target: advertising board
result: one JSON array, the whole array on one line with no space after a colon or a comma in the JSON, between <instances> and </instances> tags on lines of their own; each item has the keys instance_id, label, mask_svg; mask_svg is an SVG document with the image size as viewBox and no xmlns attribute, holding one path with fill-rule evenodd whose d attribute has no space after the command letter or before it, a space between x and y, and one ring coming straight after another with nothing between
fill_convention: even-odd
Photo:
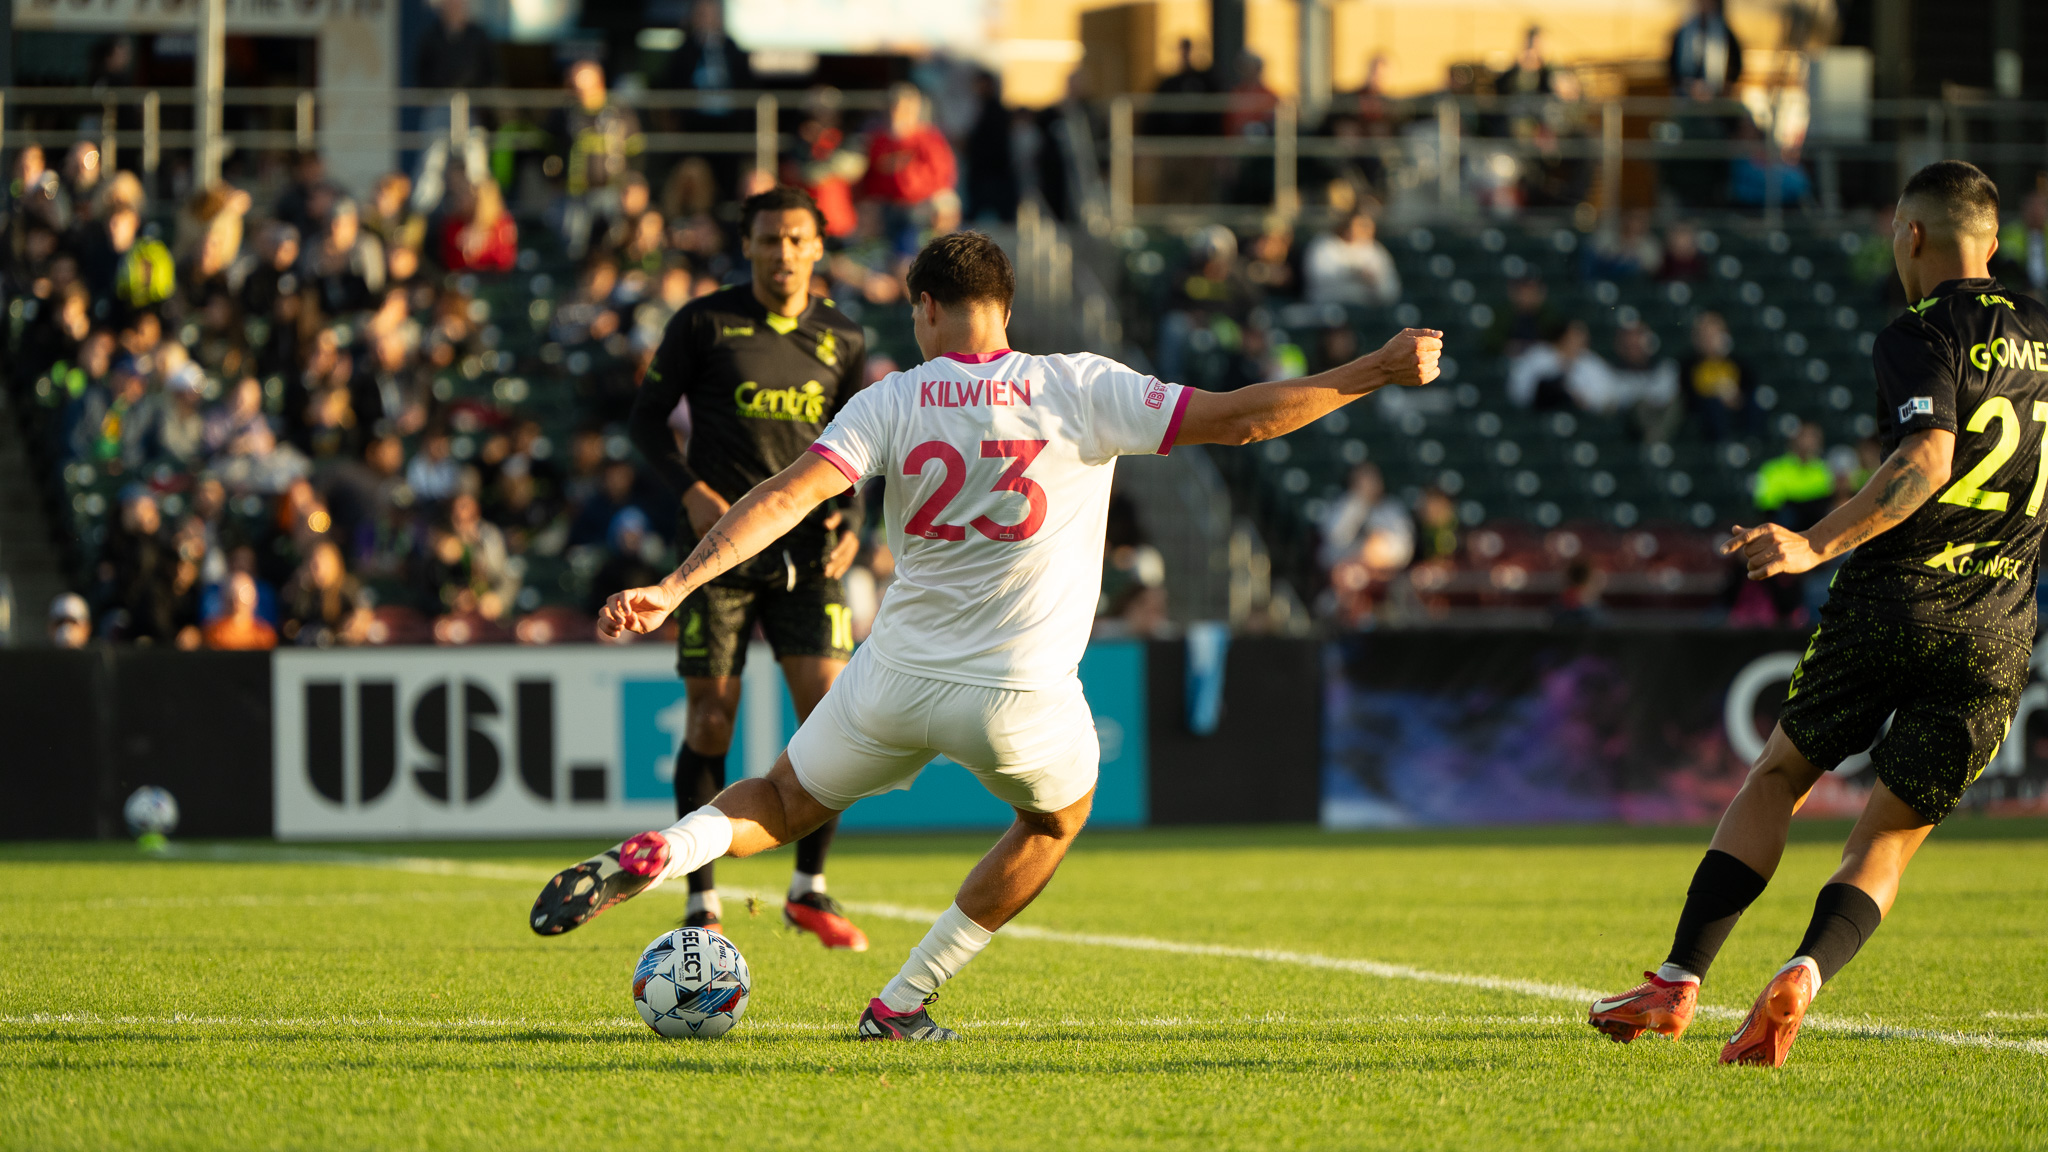
<instances>
[{"instance_id":1,"label":"advertising board","mask_svg":"<svg viewBox=\"0 0 2048 1152\"><path fill-rule=\"evenodd\" d=\"M673 761L685 730L686 694L673 669L673 652L659 645L279 651L272 666L274 829L283 840L466 837L621 835L673 822ZM1144 648L1130 642L1092 647L1081 669L1104 751L1095 824L1132 826L1146 822ZM959 828L1003 826L1011 814L962 769L941 759L925 769L910 789L857 804L844 819L848 828ZM766 774L797 725L778 667L764 644L751 648L728 770L732 776Z\"/></svg>"}]
</instances>

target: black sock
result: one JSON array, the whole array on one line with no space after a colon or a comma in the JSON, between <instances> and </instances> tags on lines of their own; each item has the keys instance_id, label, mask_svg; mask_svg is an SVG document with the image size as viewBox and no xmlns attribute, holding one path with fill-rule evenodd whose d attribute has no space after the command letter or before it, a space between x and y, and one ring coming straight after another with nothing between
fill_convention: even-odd
<instances>
[{"instance_id":1,"label":"black sock","mask_svg":"<svg viewBox=\"0 0 2048 1152\"><path fill-rule=\"evenodd\" d=\"M1815 962L1823 982L1829 980L1854 957L1882 923L1883 914L1869 895L1853 885L1836 882L1824 886L1817 897L1813 917L1795 955L1810 958Z\"/></svg>"},{"instance_id":2,"label":"black sock","mask_svg":"<svg viewBox=\"0 0 2048 1152\"><path fill-rule=\"evenodd\" d=\"M726 775L725 754L710 755L696 752L686 744L678 751L674 779L674 788L679 819L710 802L725 787ZM715 865L707 864L688 875L688 890L694 893L715 888Z\"/></svg>"},{"instance_id":3,"label":"black sock","mask_svg":"<svg viewBox=\"0 0 2048 1152\"><path fill-rule=\"evenodd\" d=\"M839 817L835 816L797 842L795 871L811 875L818 875L824 873L826 857L839 824Z\"/></svg>"},{"instance_id":4,"label":"black sock","mask_svg":"<svg viewBox=\"0 0 2048 1152\"><path fill-rule=\"evenodd\" d=\"M1769 881L1731 854L1711 849L1705 855L1692 880L1667 962L1703 978L1744 910L1762 894Z\"/></svg>"}]
</instances>

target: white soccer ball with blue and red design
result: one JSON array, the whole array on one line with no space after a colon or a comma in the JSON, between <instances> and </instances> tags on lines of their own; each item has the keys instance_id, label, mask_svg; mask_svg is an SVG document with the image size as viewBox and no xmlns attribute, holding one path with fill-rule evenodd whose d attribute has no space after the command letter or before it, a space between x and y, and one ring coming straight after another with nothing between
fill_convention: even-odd
<instances>
[{"instance_id":1,"label":"white soccer ball with blue and red design","mask_svg":"<svg viewBox=\"0 0 2048 1152\"><path fill-rule=\"evenodd\" d=\"M145 786L136 789L126 801L123 808L124 819L131 832L138 836L167 835L175 829L179 821L179 810L176 801L167 790L154 786Z\"/></svg>"},{"instance_id":2,"label":"white soccer ball with blue and red design","mask_svg":"<svg viewBox=\"0 0 2048 1152\"><path fill-rule=\"evenodd\" d=\"M670 1038L713 1038L727 1033L744 1014L750 991L750 974L744 957L730 940L707 929L690 927L673 930L654 940L644 951L635 970L633 989L635 1006L643 1020L657 1033Z\"/></svg>"}]
</instances>

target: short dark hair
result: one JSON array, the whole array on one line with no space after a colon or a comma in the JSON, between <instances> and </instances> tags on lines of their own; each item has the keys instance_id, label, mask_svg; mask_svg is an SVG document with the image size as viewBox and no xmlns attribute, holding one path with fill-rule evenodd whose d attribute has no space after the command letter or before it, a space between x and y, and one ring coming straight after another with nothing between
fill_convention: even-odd
<instances>
[{"instance_id":1,"label":"short dark hair","mask_svg":"<svg viewBox=\"0 0 2048 1152\"><path fill-rule=\"evenodd\" d=\"M927 293L940 305L950 308L966 303L992 303L1008 311L1015 295L1015 275L1010 259L996 242L981 232L965 231L941 236L928 243L917 255L906 276L906 286L913 300Z\"/></svg>"},{"instance_id":2,"label":"short dark hair","mask_svg":"<svg viewBox=\"0 0 2048 1152\"><path fill-rule=\"evenodd\" d=\"M801 188L785 185L778 185L747 198L743 203L741 223L743 234L751 234L755 219L760 213L804 210L812 214L821 237L826 232L826 219L814 199Z\"/></svg>"},{"instance_id":3,"label":"short dark hair","mask_svg":"<svg viewBox=\"0 0 2048 1152\"><path fill-rule=\"evenodd\" d=\"M1908 179L1900 199L1920 200L1946 219L1929 223L1944 223L1956 233L1994 234L1998 228L1999 195L1995 182L1976 166L1960 160L1943 160L1925 166Z\"/></svg>"}]
</instances>

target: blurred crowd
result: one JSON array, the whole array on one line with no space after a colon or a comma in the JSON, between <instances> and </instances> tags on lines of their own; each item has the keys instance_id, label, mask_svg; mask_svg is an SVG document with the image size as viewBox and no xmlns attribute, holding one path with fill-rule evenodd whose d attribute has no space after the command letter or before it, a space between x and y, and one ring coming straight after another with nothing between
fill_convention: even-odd
<instances>
[{"instance_id":1,"label":"blurred crowd","mask_svg":"<svg viewBox=\"0 0 2048 1152\"><path fill-rule=\"evenodd\" d=\"M602 62L581 59L564 70L571 102L551 117L508 116L462 140L437 144L364 189L338 185L317 155L158 203L134 171L102 171L96 144L13 150L0 223L0 295L7 313L4 380L56 520L71 527L73 597L51 608L62 634L192 648L444 640L588 638L590 613L612 590L646 581L675 562L676 498L639 466L622 427L667 320L690 299L746 277L737 237L737 201L778 181L807 187L826 213L829 257L815 288L849 312L901 303L906 262L929 235L1016 212L1012 116L986 72L965 78L970 98L941 105L911 83L891 88L880 114L856 114L829 88L812 92L799 111L798 148L765 172L734 154L650 156L638 113L617 99ZM690 8L685 41L656 85L707 90L747 86L746 55L722 37L718 3ZM420 56L422 84L489 84L491 54L460 0L450 0ZM861 632L890 569L887 554L871 546L854 580ZM706 104L658 127L718 131L735 111ZM868 362L876 377L895 368L886 346Z\"/></svg>"},{"instance_id":2,"label":"blurred crowd","mask_svg":"<svg viewBox=\"0 0 2048 1152\"><path fill-rule=\"evenodd\" d=\"M714 94L757 86L749 55L725 37L717 0L684 5L681 45L632 85L713 95L676 108L638 109L600 58L569 62L553 111L478 107L469 133L439 139L366 187L342 187L314 154L238 167L219 185L162 196L130 170L103 170L97 145L11 150L0 227L0 299L6 310L4 379L56 519L70 525L72 595L50 607L53 635L214 647L588 637L590 614L609 592L651 579L676 561L677 499L639 464L622 426L667 320L689 300L741 279L737 202L776 182L806 188L825 216L829 254L814 289L870 328L873 378L910 356L901 274L924 239L957 228L1010 221L1027 198L1069 222L1078 216L1062 133L1106 131L1080 92L1042 112L1006 107L996 76L972 64L931 60L869 104L823 86L785 100L782 127L795 144L760 171L751 152L653 153L649 132L752 133L754 109ZM1692 210L1760 202L1767 182L1791 205L1809 194L1796 152L1728 110L1743 55L1715 0L1698 0L1670 40L1669 91L1702 110L1673 120L1688 138L1755 139L1753 157L1663 166L1659 213L1628 212L1585 234L1566 269L1500 266L1506 296L1478 333L1502 410L1620 419L1645 447L1683 440L1785 450L1753 473L1758 513L1805 523L1860 482L1876 449L1869 441L1829 445L1811 424L1789 435L1746 348L1722 312L1702 307L1660 335L1638 317L1594 330L1562 298L1598 285L1679 297L1714 277L1713 246ZM1246 229L1206 225L1126 305L1125 324L1159 376L1217 390L1320 370L1364 352L1356 323L1280 325L1288 307L1398 320L1419 299L1438 311L1443 284L1406 283L1379 229L1391 173L1366 149L1340 162L1303 158L1300 185L1321 211ZM1303 500L1319 583L1304 594L1326 620L1360 627L1456 564L1483 561L1456 492L1428 486L1391 493L1377 466L1360 465L1342 494ZM1458 69L1446 90L1485 97L1469 124L1475 160L1473 185L1493 212L1583 205L1592 173L1557 143L1593 129L1579 75L1549 61L1541 29L1531 28L1507 70ZM1161 94L1207 97L1149 108L1144 134L1252 136L1271 131L1277 102L1256 56L1203 68L1188 41ZM1112 507L1101 608L1107 630L1149 635L1167 621L1167 567L1129 503ZM416 52L413 82L436 90L497 86L497 53L462 0L444 0ZM1271 164L1156 156L1151 200L1270 204ZM1308 131L1371 141L1435 131L1434 111L1388 98L1381 60ZM2002 235L2001 276L2022 289L2048 293L2048 183L2042 184ZM1555 549L1558 620L1599 620L1604 574L1591 553ZM1728 591L1730 620L1791 623L1812 613L1825 583ZM1885 222L1873 216L1854 260L1857 292L1895 294ZM860 635L891 574L887 550L871 539L848 583ZM446 134L449 110L430 107L416 127Z\"/></svg>"},{"instance_id":3,"label":"blurred crowd","mask_svg":"<svg viewBox=\"0 0 2048 1152\"><path fill-rule=\"evenodd\" d=\"M1599 108L1586 99L1586 84L1576 69L1551 61L1542 27L1529 26L1509 66L1499 71L1466 63L1452 67L1441 89L1427 98L1394 99L1386 90L1387 58L1375 56L1357 90L1338 93L1318 121L1301 123L1298 131L1352 144L1347 156L1303 160L1297 182L1305 195L1341 211L1370 198L1388 199L1391 155L1407 137L1433 138L1440 129L1436 96L1476 97L1464 114L1461 178L1484 210L1506 216L1525 208L1577 208L1590 198L1598 166L1589 149L1562 145L1595 141L1600 132ZM1694 0L1670 37L1665 87L1682 108L1662 124L1673 140L1734 144L1732 159L1689 159L1660 165L1660 180L1667 199L1691 208L1806 204L1815 190L1801 159L1804 129L1731 103L1743 74L1743 47L1724 17L1722 0ZM1182 40L1178 69L1160 81L1141 129L1146 135L1270 137L1281 98L1266 83L1264 61L1253 52L1199 66L1193 41ZM1159 202L1265 204L1274 198L1273 162L1251 158L1172 157L1153 160L1143 172Z\"/></svg>"}]
</instances>

